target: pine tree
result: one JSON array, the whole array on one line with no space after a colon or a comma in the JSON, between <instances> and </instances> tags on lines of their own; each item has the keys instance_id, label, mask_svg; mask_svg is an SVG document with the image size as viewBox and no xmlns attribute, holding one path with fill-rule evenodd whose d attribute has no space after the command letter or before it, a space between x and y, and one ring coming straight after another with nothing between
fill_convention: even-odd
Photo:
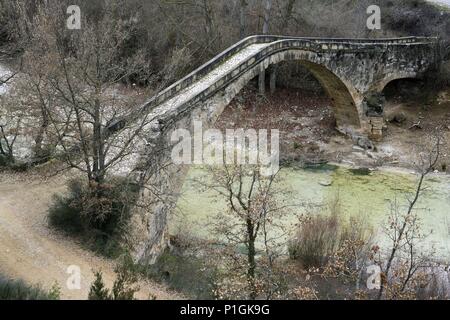
<instances>
[{"instance_id":1,"label":"pine tree","mask_svg":"<svg viewBox=\"0 0 450 320\"><path fill-rule=\"evenodd\" d=\"M90 290L88 298L90 300L111 300L111 297L108 288L106 288L103 279L102 274L100 271L96 271L98 272L95 272L95 280L92 284L90 288Z\"/></svg>"}]
</instances>

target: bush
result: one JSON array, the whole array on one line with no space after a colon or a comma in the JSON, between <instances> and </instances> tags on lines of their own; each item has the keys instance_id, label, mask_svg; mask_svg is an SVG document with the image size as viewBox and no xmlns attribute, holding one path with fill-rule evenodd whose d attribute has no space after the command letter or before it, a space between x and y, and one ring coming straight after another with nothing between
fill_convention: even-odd
<instances>
[{"instance_id":1,"label":"bush","mask_svg":"<svg viewBox=\"0 0 450 320\"><path fill-rule=\"evenodd\" d=\"M325 268L331 260L337 257L342 258L342 251L351 246L351 250L355 252L355 257L359 256L356 251L362 251L368 248L371 237L371 229L362 218L351 217L348 219L344 219L341 214L338 199L330 205L328 213L319 213L309 214L307 218L302 220L294 238L288 244L288 250L290 258L301 263L302 267L306 269L313 268ZM347 263L355 264L357 261L347 261Z\"/></svg>"},{"instance_id":2,"label":"bush","mask_svg":"<svg viewBox=\"0 0 450 320\"><path fill-rule=\"evenodd\" d=\"M99 270L95 272L95 279L90 288L90 291L88 297L89 300L135 300L134 295L140 289L137 285L138 279L137 272L132 266L130 269L130 258L128 258L126 262L117 266L115 270L116 275L116 279L111 290L108 289L104 283L102 274Z\"/></svg>"},{"instance_id":3,"label":"bush","mask_svg":"<svg viewBox=\"0 0 450 320\"><path fill-rule=\"evenodd\" d=\"M156 280L165 282L171 289L181 291L188 296L194 299L213 299L216 279L217 275L217 271L214 267L205 265L205 261L200 257L193 255L184 255L166 251L158 259L154 265L149 266L145 271L146 275L151 278Z\"/></svg>"},{"instance_id":4,"label":"bush","mask_svg":"<svg viewBox=\"0 0 450 320\"><path fill-rule=\"evenodd\" d=\"M64 196L60 195L56 195L50 208L48 217L50 225L71 235L78 236L95 251L109 257L116 257L126 251L121 245L131 213L131 208L136 200L138 190L137 186L123 179L116 179L108 183L100 185L91 183L87 186L83 181L75 179L70 181L68 187L68 194Z\"/></svg>"},{"instance_id":5,"label":"bush","mask_svg":"<svg viewBox=\"0 0 450 320\"><path fill-rule=\"evenodd\" d=\"M14 162L12 157L2 154L0 154L0 167L6 167L12 165Z\"/></svg>"},{"instance_id":6,"label":"bush","mask_svg":"<svg viewBox=\"0 0 450 320\"><path fill-rule=\"evenodd\" d=\"M317 214L309 218L302 222L296 236L289 244L289 256L293 259L299 261L306 270L313 267L322 267L327 263L327 259L331 256L337 244L338 232L338 217L335 215L326 216Z\"/></svg>"},{"instance_id":7,"label":"bush","mask_svg":"<svg viewBox=\"0 0 450 320\"><path fill-rule=\"evenodd\" d=\"M100 271L96 271L98 272L95 272L95 279L94 281L91 285L88 297L89 300L110 300L110 295L109 290L105 285L103 279L102 273Z\"/></svg>"},{"instance_id":8,"label":"bush","mask_svg":"<svg viewBox=\"0 0 450 320\"><path fill-rule=\"evenodd\" d=\"M0 300L55 300L59 299L60 294L59 289L56 285L52 287L49 291L44 290L39 286L31 286L20 280L11 280L4 278L0 276Z\"/></svg>"}]
</instances>

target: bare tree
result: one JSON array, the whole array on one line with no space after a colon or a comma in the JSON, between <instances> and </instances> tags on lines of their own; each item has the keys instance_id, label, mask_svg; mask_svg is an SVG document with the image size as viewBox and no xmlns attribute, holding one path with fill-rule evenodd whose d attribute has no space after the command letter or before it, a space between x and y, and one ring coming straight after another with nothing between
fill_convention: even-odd
<instances>
[{"instance_id":1,"label":"bare tree","mask_svg":"<svg viewBox=\"0 0 450 320\"><path fill-rule=\"evenodd\" d=\"M30 43L24 54L25 73L33 93L39 98L37 102L42 114L42 130L48 131L61 150L60 156L69 167L77 169L85 173L89 181L98 184L104 183L108 171L134 152L133 147L147 120L145 114L137 123L126 128L119 134L110 134L107 128L134 107L139 99L138 90L131 89L131 99L120 93L120 85L127 83L128 79L144 73L147 65L142 51L130 52L125 50L133 32L134 17L121 16L120 5L122 1L113 1L105 4L103 15L99 20L85 23L83 29L76 32L71 31L64 27L65 19L59 3L40 6L35 20ZM36 145L40 147L43 131L36 137Z\"/></svg>"},{"instance_id":2,"label":"bare tree","mask_svg":"<svg viewBox=\"0 0 450 320\"><path fill-rule=\"evenodd\" d=\"M0 154L4 159L1 163L6 164L14 163L15 159L14 147L19 133L22 119L22 115L17 115L11 110L0 110Z\"/></svg>"},{"instance_id":3,"label":"bare tree","mask_svg":"<svg viewBox=\"0 0 450 320\"><path fill-rule=\"evenodd\" d=\"M281 23L281 27L280 29L283 34L286 32L289 25L289 23L292 17L292 15L296 1L297 0L288 0L288 2L286 5L285 11L282 17Z\"/></svg>"},{"instance_id":4,"label":"bare tree","mask_svg":"<svg viewBox=\"0 0 450 320\"><path fill-rule=\"evenodd\" d=\"M26 111L24 107L24 100L20 93L15 90L4 90L7 91L0 95L0 154L4 159L3 164L14 164L16 155L15 149L15 145L18 137L23 134L24 120L26 116ZM16 72L9 72L1 79L0 77L0 85L4 85L11 81L17 74Z\"/></svg>"},{"instance_id":5,"label":"bare tree","mask_svg":"<svg viewBox=\"0 0 450 320\"><path fill-rule=\"evenodd\" d=\"M389 220L386 232L392 244L390 248L384 268L382 268L383 279L377 296L378 300L382 298L391 274L392 269L395 267L394 263L401 253L406 251L408 264L406 268L406 275L402 281L400 291L402 292L406 289L408 284L412 279L414 275L419 269L424 267L422 262L428 259L419 258L416 251L417 241L423 239L420 233L418 218L415 209L417 203L424 189L423 184L427 175L433 171L439 159L440 155L441 144L442 144L440 135L438 133L434 138L433 146L426 157L422 157L419 180L412 198L408 200L408 206L405 214L399 214L398 204L394 203ZM381 265L381 259L377 262Z\"/></svg>"},{"instance_id":6,"label":"bare tree","mask_svg":"<svg viewBox=\"0 0 450 320\"><path fill-rule=\"evenodd\" d=\"M262 32L263 34L267 34L269 33L270 19L272 4L272 0L265 0L264 3L264 8L263 25Z\"/></svg>"},{"instance_id":7,"label":"bare tree","mask_svg":"<svg viewBox=\"0 0 450 320\"><path fill-rule=\"evenodd\" d=\"M240 18L239 16L240 28L240 37L242 40L245 36L246 30L246 10L248 5L247 0L240 0L240 8L239 12Z\"/></svg>"},{"instance_id":8,"label":"bare tree","mask_svg":"<svg viewBox=\"0 0 450 320\"><path fill-rule=\"evenodd\" d=\"M246 275L246 290L249 299L256 299L261 293L261 275L270 275L275 259L280 253L280 243L275 240L284 236L284 228L273 219L282 213L287 206L280 203L274 196L279 192L274 185L276 175L269 177L261 176L257 167L243 166L230 166L209 169L210 175L206 181L198 179L197 183L200 187L214 190L219 197L227 202L227 211L219 214L212 224L214 232L221 241L225 241L229 248L226 252L230 262L234 265L233 272L238 272L234 278L240 278L240 270ZM236 248L242 245L246 246L246 261L241 261L240 257L236 255ZM265 289L266 298L271 298L272 289Z\"/></svg>"}]
</instances>

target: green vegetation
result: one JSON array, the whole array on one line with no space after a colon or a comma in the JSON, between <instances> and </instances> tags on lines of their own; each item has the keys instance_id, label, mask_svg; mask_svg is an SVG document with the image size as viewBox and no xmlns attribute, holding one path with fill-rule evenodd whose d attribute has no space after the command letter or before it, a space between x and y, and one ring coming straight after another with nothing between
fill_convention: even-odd
<instances>
[{"instance_id":1,"label":"green vegetation","mask_svg":"<svg viewBox=\"0 0 450 320\"><path fill-rule=\"evenodd\" d=\"M8 165L10 163L10 159L7 156L0 154L0 167L4 167Z\"/></svg>"},{"instance_id":2,"label":"green vegetation","mask_svg":"<svg viewBox=\"0 0 450 320\"><path fill-rule=\"evenodd\" d=\"M108 257L116 257L125 252L125 248L121 245L123 237L126 233L127 229L127 224L129 220L131 207L135 202L137 194L137 186L123 179L115 179L108 183L100 185L86 185L81 180L76 179L69 182L68 193L66 196L56 195L52 204L49 210L49 224L58 229L71 235L78 236L93 250Z\"/></svg>"},{"instance_id":3,"label":"green vegetation","mask_svg":"<svg viewBox=\"0 0 450 320\"><path fill-rule=\"evenodd\" d=\"M288 249L290 258L300 263L305 270L312 268L324 268L343 246L347 243L354 243L358 250L361 250L363 246L368 246L371 236L370 231L370 227L364 224L361 219L351 218L348 220L344 219L338 212L335 211L330 214L311 214L305 219L300 224L295 237L288 244Z\"/></svg>"},{"instance_id":4,"label":"green vegetation","mask_svg":"<svg viewBox=\"0 0 450 320\"><path fill-rule=\"evenodd\" d=\"M364 176L370 175L370 171L371 172L369 168L366 168L362 167L364 168L349 169L349 173L350 172L355 175L359 175Z\"/></svg>"},{"instance_id":5,"label":"green vegetation","mask_svg":"<svg viewBox=\"0 0 450 320\"><path fill-rule=\"evenodd\" d=\"M118 264L115 269L116 277L111 290L106 287L101 271L95 271L95 280L91 285L88 297L89 300L135 300L134 296L140 289L138 285L138 272L130 256L125 255Z\"/></svg>"},{"instance_id":6,"label":"green vegetation","mask_svg":"<svg viewBox=\"0 0 450 320\"><path fill-rule=\"evenodd\" d=\"M194 255L187 255L166 251L160 256L155 264L145 268L144 273L152 279L165 283L172 289L182 292L188 296L197 299L210 299L214 298L215 283L218 275L218 270L209 266L205 267L205 260Z\"/></svg>"},{"instance_id":7,"label":"green vegetation","mask_svg":"<svg viewBox=\"0 0 450 320\"><path fill-rule=\"evenodd\" d=\"M32 286L27 284L21 280L12 280L4 278L0 275L0 300L55 300L59 299L60 295L59 287L55 285L48 291L44 289L39 286Z\"/></svg>"},{"instance_id":8,"label":"green vegetation","mask_svg":"<svg viewBox=\"0 0 450 320\"><path fill-rule=\"evenodd\" d=\"M102 275L100 271L95 272L95 280L92 284L90 290L88 298L90 300L135 300L134 295L140 289L134 285L137 281L136 276L129 272L125 268L118 272L118 276L113 285L113 288L110 290L105 286Z\"/></svg>"}]
</instances>

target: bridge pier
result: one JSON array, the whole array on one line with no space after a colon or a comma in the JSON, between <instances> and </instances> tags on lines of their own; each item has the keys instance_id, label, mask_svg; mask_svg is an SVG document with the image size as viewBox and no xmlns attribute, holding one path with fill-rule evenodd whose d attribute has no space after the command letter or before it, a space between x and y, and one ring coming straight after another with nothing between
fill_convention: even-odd
<instances>
[{"instance_id":1,"label":"bridge pier","mask_svg":"<svg viewBox=\"0 0 450 320\"><path fill-rule=\"evenodd\" d=\"M277 69L276 65L274 65L269 68L268 73L269 71L269 84L270 92L271 94L275 93L276 87L276 75ZM266 72L265 70L261 70L258 77L258 83L259 93L263 95L265 95L266 91Z\"/></svg>"},{"instance_id":2,"label":"bridge pier","mask_svg":"<svg viewBox=\"0 0 450 320\"><path fill-rule=\"evenodd\" d=\"M363 101L364 106L368 120L369 129L368 136L372 141L381 141L383 137L384 115L384 106L386 101L384 95L380 92L371 92L366 95Z\"/></svg>"},{"instance_id":3,"label":"bridge pier","mask_svg":"<svg viewBox=\"0 0 450 320\"><path fill-rule=\"evenodd\" d=\"M369 139L376 142L382 141L383 137L383 133L384 119L383 117L370 117L369 120L370 130L369 135Z\"/></svg>"},{"instance_id":4,"label":"bridge pier","mask_svg":"<svg viewBox=\"0 0 450 320\"><path fill-rule=\"evenodd\" d=\"M270 68L270 93L273 94L275 93L276 87L276 82L277 66L275 65Z\"/></svg>"},{"instance_id":5,"label":"bridge pier","mask_svg":"<svg viewBox=\"0 0 450 320\"><path fill-rule=\"evenodd\" d=\"M263 67L260 71L258 78L258 84L259 92L261 95L265 95L265 79L266 75L265 70Z\"/></svg>"}]
</instances>

